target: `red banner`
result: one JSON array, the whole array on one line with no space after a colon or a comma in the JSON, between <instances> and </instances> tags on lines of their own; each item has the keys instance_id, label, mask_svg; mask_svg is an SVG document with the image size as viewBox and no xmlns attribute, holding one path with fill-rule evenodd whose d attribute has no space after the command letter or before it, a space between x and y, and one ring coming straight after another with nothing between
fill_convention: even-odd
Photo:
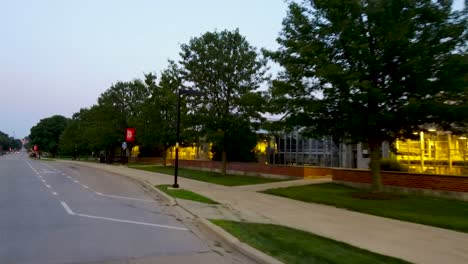
<instances>
[{"instance_id":1,"label":"red banner","mask_svg":"<svg viewBox=\"0 0 468 264\"><path fill-rule=\"evenodd\" d=\"M33 151L38 151L39 150L38 145L34 145L33 147Z\"/></svg>"},{"instance_id":2,"label":"red banner","mask_svg":"<svg viewBox=\"0 0 468 264\"><path fill-rule=\"evenodd\" d=\"M135 140L135 128L127 128L126 130L125 137L125 141L128 142L134 142Z\"/></svg>"}]
</instances>

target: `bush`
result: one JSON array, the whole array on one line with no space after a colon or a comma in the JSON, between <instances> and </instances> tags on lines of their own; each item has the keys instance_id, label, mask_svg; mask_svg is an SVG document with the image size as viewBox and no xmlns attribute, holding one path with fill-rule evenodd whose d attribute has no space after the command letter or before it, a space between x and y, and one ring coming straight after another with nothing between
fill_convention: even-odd
<instances>
[{"instance_id":1,"label":"bush","mask_svg":"<svg viewBox=\"0 0 468 264\"><path fill-rule=\"evenodd\" d=\"M398 162L397 160L393 159L382 159L380 162L380 167L382 171L396 171L405 172L409 171L409 169L407 165L403 165Z\"/></svg>"}]
</instances>

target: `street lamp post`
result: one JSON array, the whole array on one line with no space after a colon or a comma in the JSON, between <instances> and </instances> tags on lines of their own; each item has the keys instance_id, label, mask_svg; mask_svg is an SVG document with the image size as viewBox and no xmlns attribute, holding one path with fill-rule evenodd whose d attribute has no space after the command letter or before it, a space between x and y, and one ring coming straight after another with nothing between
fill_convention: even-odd
<instances>
[{"instance_id":1,"label":"street lamp post","mask_svg":"<svg viewBox=\"0 0 468 264\"><path fill-rule=\"evenodd\" d=\"M178 89L177 108L177 116L176 137L176 147L175 151L174 178L174 184L171 186L174 188L179 188L178 179L178 170L179 160L180 132L180 114L181 94L183 94L195 96L199 96L202 94L198 91L197 91L189 89Z\"/></svg>"}]
</instances>

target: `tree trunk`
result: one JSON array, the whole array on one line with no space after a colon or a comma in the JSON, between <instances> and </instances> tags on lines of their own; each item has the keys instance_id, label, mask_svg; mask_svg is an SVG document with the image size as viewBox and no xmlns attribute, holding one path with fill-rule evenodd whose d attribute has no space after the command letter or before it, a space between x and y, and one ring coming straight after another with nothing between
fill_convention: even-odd
<instances>
[{"instance_id":1,"label":"tree trunk","mask_svg":"<svg viewBox=\"0 0 468 264\"><path fill-rule=\"evenodd\" d=\"M381 146L382 142L371 142L370 140L369 144L370 154L370 168L372 179L372 190L375 192L381 192L382 190L381 169L380 170L381 150Z\"/></svg>"},{"instance_id":2,"label":"tree trunk","mask_svg":"<svg viewBox=\"0 0 468 264\"><path fill-rule=\"evenodd\" d=\"M227 160L226 156L226 152L223 148L222 155L222 170L221 172L224 177L226 174L226 166Z\"/></svg>"}]
</instances>

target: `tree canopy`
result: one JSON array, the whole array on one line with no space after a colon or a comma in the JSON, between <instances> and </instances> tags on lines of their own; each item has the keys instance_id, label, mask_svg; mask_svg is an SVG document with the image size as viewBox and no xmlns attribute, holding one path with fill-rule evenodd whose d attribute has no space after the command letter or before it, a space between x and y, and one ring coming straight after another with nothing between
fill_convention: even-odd
<instances>
[{"instance_id":1,"label":"tree canopy","mask_svg":"<svg viewBox=\"0 0 468 264\"><path fill-rule=\"evenodd\" d=\"M258 89L263 82L267 80L266 71L266 61L262 59L254 47L236 30L232 31L225 30L220 32L208 32L199 37L192 38L189 43L181 46L181 57L182 75L187 87L200 92L203 95L196 99L193 105L194 111L197 115L197 120L202 124L208 135L216 134L221 140L221 148L223 155L223 173L225 173L225 168L227 144L227 136L234 125L240 122L249 122L254 119L260 119L264 100L262 94Z\"/></svg>"},{"instance_id":2,"label":"tree canopy","mask_svg":"<svg viewBox=\"0 0 468 264\"><path fill-rule=\"evenodd\" d=\"M22 141L9 136L9 135L1 131L0 132L0 155L2 151L6 151L12 149L16 150L21 149L22 145Z\"/></svg>"},{"instance_id":3,"label":"tree canopy","mask_svg":"<svg viewBox=\"0 0 468 264\"><path fill-rule=\"evenodd\" d=\"M307 135L332 135L340 138L345 142L367 142L371 151L371 168L374 179L374 189L381 190L379 164L381 143L385 141L392 142L397 138L411 135L425 124L437 124L443 126L450 126L466 117L467 109L467 67L466 47L467 32L467 11L451 11L452 1L410 0L384 1L327 0L291 2L278 41L280 47L278 51L265 52L285 69L271 88L273 106L279 112L288 113L287 123L291 126L302 127Z\"/></svg>"},{"instance_id":4,"label":"tree canopy","mask_svg":"<svg viewBox=\"0 0 468 264\"><path fill-rule=\"evenodd\" d=\"M42 119L39 122L39 123L32 127L30 131L30 143L38 145L40 150L45 152L49 152L53 157L58 153L60 136L65 129L68 123L68 119L60 115L56 115L51 117Z\"/></svg>"}]
</instances>

